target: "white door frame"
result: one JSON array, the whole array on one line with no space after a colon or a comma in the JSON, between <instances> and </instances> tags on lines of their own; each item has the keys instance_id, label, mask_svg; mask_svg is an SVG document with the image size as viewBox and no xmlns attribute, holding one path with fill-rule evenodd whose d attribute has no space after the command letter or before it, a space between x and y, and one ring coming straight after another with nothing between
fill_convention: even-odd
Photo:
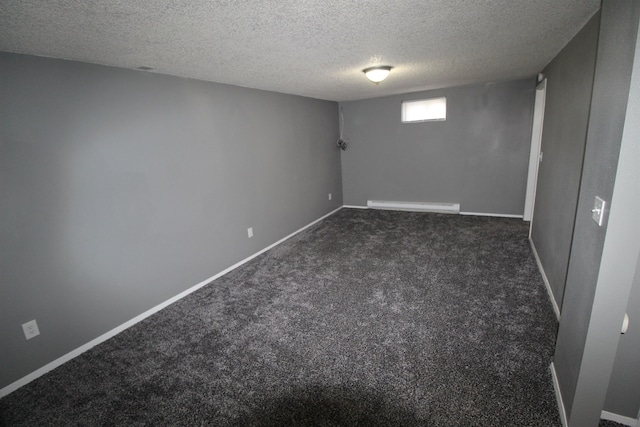
<instances>
[{"instance_id":1,"label":"white door frame","mask_svg":"<svg viewBox=\"0 0 640 427\"><path fill-rule=\"evenodd\" d=\"M531 143L527 184L523 219L526 221L532 221L533 217L539 162L542 161L541 154L541 145L546 95L546 78L540 82L536 88Z\"/></svg>"}]
</instances>

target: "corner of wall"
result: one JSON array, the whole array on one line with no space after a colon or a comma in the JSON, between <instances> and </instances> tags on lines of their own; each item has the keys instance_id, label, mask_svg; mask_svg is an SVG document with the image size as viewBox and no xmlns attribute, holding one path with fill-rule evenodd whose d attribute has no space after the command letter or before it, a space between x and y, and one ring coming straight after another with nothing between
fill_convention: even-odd
<instances>
[{"instance_id":1,"label":"corner of wall","mask_svg":"<svg viewBox=\"0 0 640 427\"><path fill-rule=\"evenodd\" d=\"M554 390L558 407L559 413L563 427L568 427L568 423L567 416L561 393L557 375L553 361L550 366L550 370L552 377Z\"/></svg>"},{"instance_id":2,"label":"corner of wall","mask_svg":"<svg viewBox=\"0 0 640 427\"><path fill-rule=\"evenodd\" d=\"M541 274L550 301L555 314L558 321L560 320L560 310L557 302L554 295L550 284L536 249L533 240L529 236L529 242L539 270Z\"/></svg>"}]
</instances>

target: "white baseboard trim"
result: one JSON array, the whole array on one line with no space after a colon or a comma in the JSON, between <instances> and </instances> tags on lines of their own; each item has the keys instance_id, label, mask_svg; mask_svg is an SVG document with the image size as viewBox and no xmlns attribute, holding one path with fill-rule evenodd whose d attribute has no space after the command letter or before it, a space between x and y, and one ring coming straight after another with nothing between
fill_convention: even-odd
<instances>
[{"instance_id":1,"label":"white baseboard trim","mask_svg":"<svg viewBox=\"0 0 640 427\"><path fill-rule=\"evenodd\" d=\"M550 369L552 377L554 389L560 417L562 423L564 427L568 427L568 423L565 408L560 390L560 388L557 376L553 362L550 365Z\"/></svg>"},{"instance_id":2,"label":"white baseboard trim","mask_svg":"<svg viewBox=\"0 0 640 427\"><path fill-rule=\"evenodd\" d=\"M341 207L345 208L356 209L370 209L366 206L350 205L344 205Z\"/></svg>"},{"instance_id":3,"label":"white baseboard trim","mask_svg":"<svg viewBox=\"0 0 640 427\"><path fill-rule=\"evenodd\" d=\"M272 244L205 280L197 284L152 308L81 346L60 357L25 376L1 389L0 390L0 399L52 370L69 361L99 344L113 337L150 316L183 298L215 280L236 269L256 257L278 245L335 213L344 207L341 206Z\"/></svg>"},{"instance_id":4,"label":"white baseboard trim","mask_svg":"<svg viewBox=\"0 0 640 427\"><path fill-rule=\"evenodd\" d=\"M529 242L536 261L537 265L542 277L546 289L554 311L556 316L557 320L560 320L560 310L558 305L553 294L551 287L545 272L538 254L532 239L530 237Z\"/></svg>"},{"instance_id":5,"label":"white baseboard trim","mask_svg":"<svg viewBox=\"0 0 640 427\"><path fill-rule=\"evenodd\" d=\"M628 417L616 414L603 410L601 413L601 419L609 420L612 421L629 426L635 427L638 426L638 419Z\"/></svg>"},{"instance_id":6,"label":"white baseboard trim","mask_svg":"<svg viewBox=\"0 0 640 427\"><path fill-rule=\"evenodd\" d=\"M488 213L470 212L459 212L460 215L479 216L497 217L512 218L523 219L523 215L507 214Z\"/></svg>"}]
</instances>

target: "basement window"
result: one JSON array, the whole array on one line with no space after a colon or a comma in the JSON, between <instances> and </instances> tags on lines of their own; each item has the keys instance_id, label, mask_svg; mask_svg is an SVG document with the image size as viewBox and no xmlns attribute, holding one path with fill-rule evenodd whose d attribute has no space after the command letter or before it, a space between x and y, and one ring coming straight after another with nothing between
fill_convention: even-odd
<instances>
[{"instance_id":1,"label":"basement window","mask_svg":"<svg viewBox=\"0 0 640 427\"><path fill-rule=\"evenodd\" d=\"M402 119L402 123L407 123L433 121L446 121L446 97L441 97L439 98L423 99L419 100L403 101L401 113Z\"/></svg>"}]
</instances>

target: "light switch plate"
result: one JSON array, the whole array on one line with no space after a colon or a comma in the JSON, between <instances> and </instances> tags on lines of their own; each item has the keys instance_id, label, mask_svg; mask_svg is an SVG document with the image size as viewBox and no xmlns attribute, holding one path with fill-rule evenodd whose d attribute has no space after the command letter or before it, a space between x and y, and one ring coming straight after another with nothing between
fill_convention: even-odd
<instances>
[{"instance_id":1,"label":"light switch plate","mask_svg":"<svg viewBox=\"0 0 640 427\"><path fill-rule=\"evenodd\" d=\"M604 214L606 202L602 198L595 196L594 208L592 210L592 218L599 226L603 225Z\"/></svg>"}]
</instances>

